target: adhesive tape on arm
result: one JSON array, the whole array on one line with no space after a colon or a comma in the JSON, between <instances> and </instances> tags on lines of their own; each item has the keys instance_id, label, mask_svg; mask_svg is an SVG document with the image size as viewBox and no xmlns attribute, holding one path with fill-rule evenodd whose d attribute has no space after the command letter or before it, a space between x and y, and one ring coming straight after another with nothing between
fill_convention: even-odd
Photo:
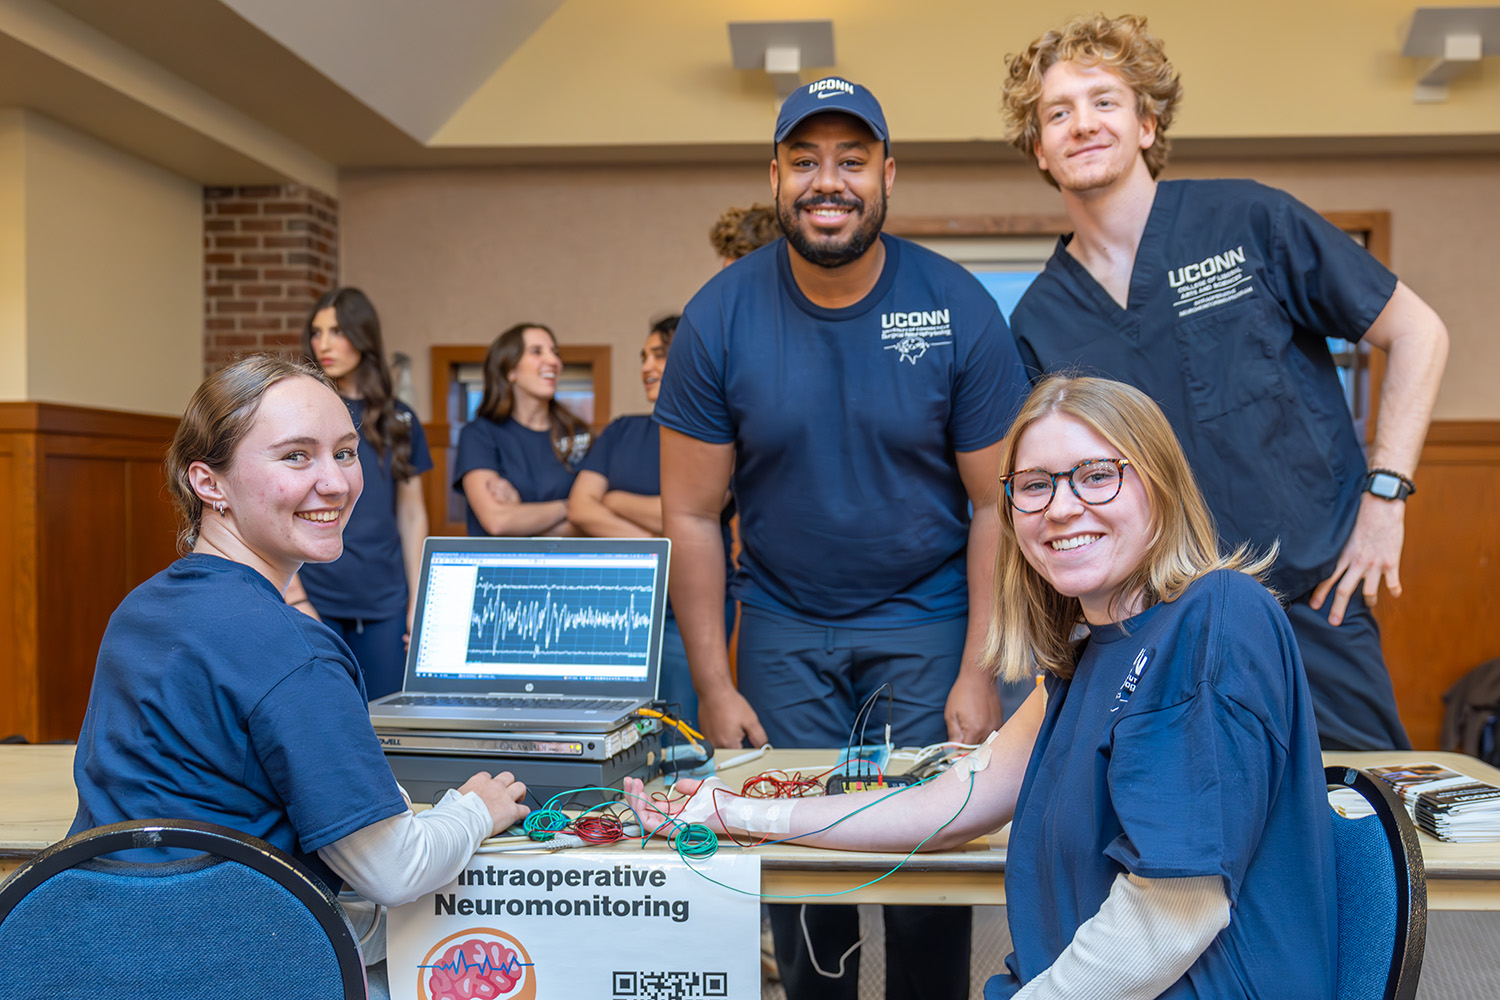
<instances>
[{"instance_id":1,"label":"adhesive tape on arm","mask_svg":"<svg viewBox=\"0 0 1500 1000\"><path fill-rule=\"evenodd\" d=\"M681 812L674 817L683 824L704 823L715 813L715 791L720 790L730 794L718 795L718 800L725 801L733 794L725 783L716 777L710 777L703 780Z\"/></svg>"},{"instance_id":2,"label":"adhesive tape on arm","mask_svg":"<svg viewBox=\"0 0 1500 1000\"><path fill-rule=\"evenodd\" d=\"M976 749L953 764L952 771L961 776L968 776L985 769L989 764L991 753L991 745L999 734L997 729Z\"/></svg>"},{"instance_id":3,"label":"adhesive tape on arm","mask_svg":"<svg viewBox=\"0 0 1500 1000\"><path fill-rule=\"evenodd\" d=\"M720 815L726 828L733 832L762 837L784 836L789 833L792 810L796 803L792 800L775 800L751 799L736 797L720 807Z\"/></svg>"}]
</instances>

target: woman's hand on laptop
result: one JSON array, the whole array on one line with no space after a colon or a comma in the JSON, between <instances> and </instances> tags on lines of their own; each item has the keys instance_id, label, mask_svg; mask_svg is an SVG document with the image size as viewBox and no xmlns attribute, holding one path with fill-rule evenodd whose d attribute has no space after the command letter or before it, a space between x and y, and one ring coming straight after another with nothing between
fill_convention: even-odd
<instances>
[{"instance_id":1,"label":"woman's hand on laptop","mask_svg":"<svg viewBox=\"0 0 1500 1000\"><path fill-rule=\"evenodd\" d=\"M526 793L526 786L507 771L492 777L488 772L479 772L470 777L458 790L460 794L472 792L478 795L488 809L494 822L493 835L501 834L523 818L530 810L522 801Z\"/></svg>"}]
</instances>

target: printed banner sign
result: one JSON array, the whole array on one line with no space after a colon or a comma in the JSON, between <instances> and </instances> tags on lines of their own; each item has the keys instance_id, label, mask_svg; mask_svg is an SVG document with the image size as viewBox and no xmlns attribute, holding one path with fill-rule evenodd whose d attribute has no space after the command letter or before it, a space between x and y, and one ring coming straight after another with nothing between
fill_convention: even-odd
<instances>
[{"instance_id":1,"label":"printed banner sign","mask_svg":"<svg viewBox=\"0 0 1500 1000\"><path fill-rule=\"evenodd\" d=\"M574 850L559 854L477 854L452 884L389 912L387 956L392 1000L689 1000L695 998L759 999L759 857L742 853L723 853L688 865L674 855Z\"/></svg>"}]
</instances>

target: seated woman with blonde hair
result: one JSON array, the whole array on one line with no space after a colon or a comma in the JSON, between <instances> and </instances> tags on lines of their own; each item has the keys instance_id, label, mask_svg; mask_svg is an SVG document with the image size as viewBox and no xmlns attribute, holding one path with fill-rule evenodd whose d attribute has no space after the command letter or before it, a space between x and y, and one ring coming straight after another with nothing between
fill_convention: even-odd
<instances>
[{"instance_id":1,"label":"seated woman with blonde hair","mask_svg":"<svg viewBox=\"0 0 1500 1000\"><path fill-rule=\"evenodd\" d=\"M695 793L676 817L752 836L836 848L898 852L952 848L1013 820L1007 854L1006 893L1014 952L985 989L986 998L1332 997L1336 924L1330 817L1311 699L1289 623L1277 600L1256 580L1271 558L1220 552L1213 523L1174 434L1157 406L1135 388L1102 379L1053 377L1038 383L1001 446L1003 498L989 657L1008 680L1043 670L1044 683L988 742L937 779L907 790L773 801L739 798L714 781L677 787ZM649 824L671 826L630 780L626 787Z\"/></svg>"}]
</instances>

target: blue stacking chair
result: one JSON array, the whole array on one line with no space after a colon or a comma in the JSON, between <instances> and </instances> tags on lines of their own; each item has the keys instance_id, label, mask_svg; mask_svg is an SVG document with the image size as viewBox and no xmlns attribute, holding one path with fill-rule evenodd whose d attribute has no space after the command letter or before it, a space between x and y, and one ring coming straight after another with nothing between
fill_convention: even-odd
<instances>
[{"instance_id":1,"label":"blue stacking chair","mask_svg":"<svg viewBox=\"0 0 1500 1000\"><path fill-rule=\"evenodd\" d=\"M0 885L0 1000L71 996L171 1000L219 996L245 1000L364 1000L368 996L358 941L345 913L328 890L302 863L269 844L234 830L201 822L151 819L107 825L78 833L43 851ZM202 853L176 861L118 861L101 855L147 848L179 848Z\"/></svg>"},{"instance_id":2,"label":"blue stacking chair","mask_svg":"<svg viewBox=\"0 0 1500 1000\"><path fill-rule=\"evenodd\" d=\"M1425 872L1416 829L1396 794L1385 784L1356 769L1342 766L1327 766L1325 772L1328 787L1352 788L1376 810L1374 815L1352 820L1333 813L1333 830L1337 875L1338 915L1337 1000L1411 1000L1416 994L1425 943L1427 902Z\"/></svg>"}]
</instances>

